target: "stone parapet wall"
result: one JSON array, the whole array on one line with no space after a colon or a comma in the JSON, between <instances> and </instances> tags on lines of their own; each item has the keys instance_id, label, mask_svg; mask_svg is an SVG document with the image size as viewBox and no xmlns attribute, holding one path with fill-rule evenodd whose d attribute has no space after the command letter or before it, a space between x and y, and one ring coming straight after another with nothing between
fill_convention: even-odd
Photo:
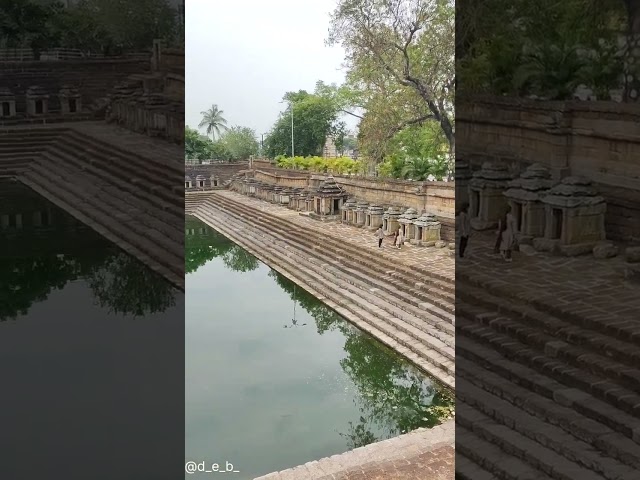
<instances>
[{"instance_id":1,"label":"stone parapet wall","mask_svg":"<svg viewBox=\"0 0 640 480\"><path fill-rule=\"evenodd\" d=\"M508 163L515 175L534 162L549 167L556 181L569 174L584 176L592 180L601 191L607 202L606 229L611 239L628 240L640 238L640 132L640 105L611 102L573 101L564 102L540 101L502 97L477 97L472 101L460 102L456 112L457 157L468 161L475 169L486 159L500 159Z\"/></svg>"},{"instance_id":2,"label":"stone parapet wall","mask_svg":"<svg viewBox=\"0 0 640 480\"><path fill-rule=\"evenodd\" d=\"M0 69L2 73L0 80L0 87L5 87L10 89L16 97L16 109L19 114L26 112L26 102L25 95L28 88L35 85L40 86L50 93L49 110L58 110L61 106L57 95L63 85L72 85L78 88L82 96L82 102L85 107L89 106L96 100L110 93L114 85L122 81L132 74L149 72L150 67L148 59L126 59L110 59L82 60L47 62L38 61L22 62L0 62Z\"/></svg>"},{"instance_id":3,"label":"stone parapet wall","mask_svg":"<svg viewBox=\"0 0 640 480\"><path fill-rule=\"evenodd\" d=\"M213 175L219 178L222 184L231 179L232 176L240 172L249 168L249 162L238 162L236 163L219 163L207 165L185 165L185 175L189 176L193 179L195 179L197 175L202 175L209 178Z\"/></svg>"}]
</instances>

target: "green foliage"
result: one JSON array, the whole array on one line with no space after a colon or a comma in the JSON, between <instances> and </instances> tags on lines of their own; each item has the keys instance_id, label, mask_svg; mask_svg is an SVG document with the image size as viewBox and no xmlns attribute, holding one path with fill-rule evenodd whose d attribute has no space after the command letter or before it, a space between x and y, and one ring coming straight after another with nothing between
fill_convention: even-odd
<instances>
[{"instance_id":1,"label":"green foliage","mask_svg":"<svg viewBox=\"0 0 640 480\"><path fill-rule=\"evenodd\" d=\"M346 50L347 82L338 96L352 106L365 109L360 127L361 151L375 162L383 160L387 141L404 128L431 119L441 128L453 155L454 145L454 86L455 82L454 3L448 0L397 0L392 2L375 0L339 0L331 19L329 44L339 44Z\"/></svg>"},{"instance_id":2,"label":"green foliage","mask_svg":"<svg viewBox=\"0 0 640 480\"><path fill-rule=\"evenodd\" d=\"M185 129L185 159L190 160L231 160L232 157L225 144L220 141L213 141L207 137L201 134L196 130L186 126Z\"/></svg>"},{"instance_id":3,"label":"green foliage","mask_svg":"<svg viewBox=\"0 0 640 480\"><path fill-rule=\"evenodd\" d=\"M214 141L186 125L185 130L185 159L190 160L219 160L230 161L245 160L258 152L259 145L255 137L254 131L248 128L244 127L235 126L229 129L218 139Z\"/></svg>"},{"instance_id":4,"label":"green foliage","mask_svg":"<svg viewBox=\"0 0 640 480\"><path fill-rule=\"evenodd\" d=\"M321 173L344 174L355 174L364 173L365 166L362 161L353 159L348 157L326 158L315 156L303 157L299 156L293 157L278 156L275 160L278 167L290 169L304 170Z\"/></svg>"},{"instance_id":5,"label":"green foliage","mask_svg":"<svg viewBox=\"0 0 640 480\"><path fill-rule=\"evenodd\" d=\"M66 8L60 3L39 4L29 0L0 0L0 28L3 46L21 48L30 47L36 55L39 50L57 47L79 49L86 53L92 52L110 54L125 51L138 51L151 49L154 39L162 38L169 42L176 38L178 32L177 11L165 0L141 0L134 2L126 0L82 0Z\"/></svg>"},{"instance_id":6,"label":"green foliage","mask_svg":"<svg viewBox=\"0 0 640 480\"><path fill-rule=\"evenodd\" d=\"M356 448L378 440L371 432L371 425L385 426L386 436L390 437L422 427L431 428L452 417L455 407L455 400L452 393L424 380L421 374L401 360L394 352L381 346L376 340L353 327L339 315L310 294L273 269L269 274L290 296L296 302L314 318L318 333L323 334L330 331L338 331L346 337L344 348L346 355L340 362L341 367L357 387L359 395L357 402L362 414L357 425L349 421L349 431L339 434L347 439L350 448Z\"/></svg>"},{"instance_id":7,"label":"green foliage","mask_svg":"<svg viewBox=\"0 0 640 480\"><path fill-rule=\"evenodd\" d=\"M202 119L198 126L200 128L205 127L207 135L211 135L213 141L217 135L218 139L222 132L228 129L226 119L222 116L224 112L217 107L214 103L209 110L201 111Z\"/></svg>"},{"instance_id":8,"label":"green foliage","mask_svg":"<svg viewBox=\"0 0 640 480\"><path fill-rule=\"evenodd\" d=\"M345 123L338 121L338 106L332 98L301 90L297 92L289 92L284 95L284 100L289 102L290 107L285 111L281 113L270 133L265 139L265 153L270 159L282 154L291 156L291 107L293 110L293 124L294 149L295 153L305 156L321 155L327 138L331 137L340 144L345 134Z\"/></svg>"},{"instance_id":9,"label":"green foliage","mask_svg":"<svg viewBox=\"0 0 640 480\"><path fill-rule=\"evenodd\" d=\"M185 273L192 273L212 259L221 257L224 265L232 271L241 272L253 271L259 267L258 259L196 218L188 215L185 219L185 232L195 231L195 234L185 233Z\"/></svg>"},{"instance_id":10,"label":"green foliage","mask_svg":"<svg viewBox=\"0 0 640 480\"><path fill-rule=\"evenodd\" d=\"M246 127L234 126L227 130L221 137L219 142L224 151L228 152L229 156L232 160L244 160L249 159L250 156L258 154L259 145L254 130Z\"/></svg>"},{"instance_id":11,"label":"green foliage","mask_svg":"<svg viewBox=\"0 0 640 480\"><path fill-rule=\"evenodd\" d=\"M523 0L493 0L486 2L462 0L458 7L456 40L458 44L457 69L460 90L464 93L488 93L526 96L535 95L551 99L565 99L570 97L578 85L583 84L597 92L600 98L608 97L610 89L620 87L620 75L622 71L622 58L616 53L618 38L625 28L627 14L621 0L568 0L564 2L549 0L530 2Z\"/></svg>"},{"instance_id":12,"label":"green foliage","mask_svg":"<svg viewBox=\"0 0 640 480\"><path fill-rule=\"evenodd\" d=\"M431 122L422 126L409 127L397 133L388 143L384 161L378 165L378 174L383 177L400 178L416 180L426 180L431 176L440 181L446 178L450 172L450 164L448 156L448 144L440 128Z\"/></svg>"}]
</instances>

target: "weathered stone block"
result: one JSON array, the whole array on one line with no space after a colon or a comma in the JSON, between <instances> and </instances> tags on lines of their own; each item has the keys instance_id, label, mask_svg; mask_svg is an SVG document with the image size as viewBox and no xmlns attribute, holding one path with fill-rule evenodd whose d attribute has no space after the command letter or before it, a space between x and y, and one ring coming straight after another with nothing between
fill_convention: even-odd
<instances>
[{"instance_id":1,"label":"weathered stone block","mask_svg":"<svg viewBox=\"0 0 640 480\"><path fill-rule=\"evenodd\" d=\"M602 259L611 258L617 255L619 250L617 246L611 243L605 243L596 245L593 249L593 254L595 258Z\"/></svg>"},{"instance_id":2,"label":"weathered stone block","mask_svg":"<svg viewBox=\"0 0 640 480\"><path fill-rule=\"evenodd\" d=\"M627 262L632 263L640 263L640 246L636 247L627 247L625 251L625 257Z\"/></svg>"}]
</instances>

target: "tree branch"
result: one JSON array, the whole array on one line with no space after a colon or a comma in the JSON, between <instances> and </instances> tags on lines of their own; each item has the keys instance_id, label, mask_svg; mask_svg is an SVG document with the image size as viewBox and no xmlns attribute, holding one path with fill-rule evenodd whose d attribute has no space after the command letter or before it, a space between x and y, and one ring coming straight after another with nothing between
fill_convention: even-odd
<instances>
[{"instance_id":1,"label":"tree branch","mask_svg":"<svg viewBox=\"0 0 640 480\"><path fill-rule=\"evenodd\" d=\"M397 133L409 126L417 124L421 124L428 120L434 120L437 118L433 115L425 115L413 119L405 121L399 124L390 130L386 137L386 141L390 139Z\"/></svg>"}]
</instances>

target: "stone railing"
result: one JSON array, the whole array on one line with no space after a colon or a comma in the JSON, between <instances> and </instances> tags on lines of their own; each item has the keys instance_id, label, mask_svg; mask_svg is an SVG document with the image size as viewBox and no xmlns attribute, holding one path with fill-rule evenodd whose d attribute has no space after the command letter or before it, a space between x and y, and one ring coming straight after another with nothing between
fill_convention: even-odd
<instances>
[{"instance_id":1,"label":"stone railing","mask_svg":"<svg viewBox=\"0 0 640 480\"><path fill-rule=\"evenodd\" d=\"M606 223L608 236L613 239L628 240L640 238L640 164L637 160L640 156L640 104L626 104L614 102L578 101L558 102L496 97L478 97L459 102L456 113L457 156L467 161L475 168L488 159L501 159L508 163L514 174L521 172L530 164L539 163L549 168L555 181L570 174L583 176L592 180L607 201Z\"/></svg>"},{"instance_id":2,"label":"stone railing","mask_svg":"<svg viewBox=\"0 0 640 480\"><path fill-rule=\"evenodd\" d=\"M34 86L40 87L50 94L49 105L49 111L55 111L60 109L58 94L62 87L67 85L77 88L82 96L82 104L86 106L110 93L111 89L130 75L148 72L150 68L148 59L106 58L102 59L87 59L50 62L32 61L12 62L0 61L0 68L2 75L0 87L8 88L15 98L17 115L23 115L26 111L26 94L28 89Z\"/></svg>"}]
</instances>

